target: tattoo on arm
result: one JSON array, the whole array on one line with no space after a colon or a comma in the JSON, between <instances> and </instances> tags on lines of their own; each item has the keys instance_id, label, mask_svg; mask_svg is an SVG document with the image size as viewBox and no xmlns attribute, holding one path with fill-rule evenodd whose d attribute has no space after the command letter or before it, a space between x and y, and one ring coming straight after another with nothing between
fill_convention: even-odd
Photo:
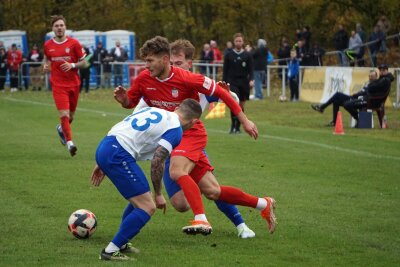
<instances>
[{"instance_id":1,"label":"tattoo on arm","mask_svg":"<svg viewBox=\"0 0 400 267\"><path fill-rule=\"evenodd\" d=\"M162 146L159 145L156 149L153 158L151 162L151 178L153 185L155 194L157 195L161 194L161 182L164 170L164 164L166 159L168 158L169 154L168 150Z\"/></svg>"}]
</instances>

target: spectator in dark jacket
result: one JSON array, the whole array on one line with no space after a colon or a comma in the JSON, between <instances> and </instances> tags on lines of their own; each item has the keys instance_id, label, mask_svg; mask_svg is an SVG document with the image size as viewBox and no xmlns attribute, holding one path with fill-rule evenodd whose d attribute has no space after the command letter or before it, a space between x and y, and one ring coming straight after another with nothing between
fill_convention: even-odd
<instances>
[{"instance_id":1,"label":"spectator in dark jacket","mask_svg":"<svg viewBox=\"0 0 400 267\"><path fill-rule=\"evenodd\" d=\"M279 64L281 66L287 66L289 61L290 56L290 52L291 48L286 37L283 37L281 41L281 45L277 53L279 61L278 65ZM278 73L278 74L281 80L282 78L282 68L279 68ZM285 73L286 78L287 80L287 70ZM284 59L286 60L283 60Z\"/></svg>"},{"instance_id":2,"label":"spectator in dark jacket","mask_svg":"<svg viewBox=\"0 0 400 267\"><path fill-rule=\"evenodd\" d=\"M266 40L260 38L257 42L257 48L252 52L253 59L254 73L253 71L254 79L254 90L255 100L259 100L263 99L262 86L264 79L265 79L267 63L268 51L267 44Z\"/></svg>"},{"instance_id":3,"label":"spectator in dark jacket","mask_svg":"<svg viewBox=\"0 0 400 267\"><path fill-rule=\"evenodd\" d=\"M309 65L312 66L322 66L323 64L322 58L325 53L325 51L324 49L320 47L318 43L314 43L314 44L310 51L309 52Z\"/></svg>"},{"instance_id":4,"label":"spectator in dark jacket","mask_svg":"<svg viewBox=\"0 0 400 267\"><path fill-rule=\"evenodd\" d=\"M99 42L93 54L93 66L95 67L96 73L96 88L97 90L100 86L104 88L104 84L102 81L102 76L105 71L104 69L106 64L105 60L108 55L107 51L103 46L102 42Z\"/></svg>"},{"instance_id":5,"label":"spectator in dark jacket","mask_svg":"<svg viewBox=\"0 0 400 267\"><path fill-rule=\"evenodd\" d=\"M4 86L6 79L8 67L7 64L7 56L5 48L6 47L0 46L0 92L4 92Z\"/></svg>"},{"instance_id":6,"label":"spectator in dark jacket","mask_svg":"<svg viewBox=\"0 0 400 267\"><path fill-rule=\"evenodd\" d=\"M344 31L343 25L339 24L339 30L335 33L334 38L334 43L335 49L339 51L338 57L339 61L339 64L342 66L346 65L346 57L343 52L348 46L349 39L348 34L345 30Z\"/></svg>"},{"instance_id":7,"label":"spectator in dark jacket","mask_svg":"<svg viewBox=\"0 0 400 267\"><path fill-rule=\"evenodd\" d=\"M368 40L368 42L375 42L371 44L370 43L369 47L371 54L372 66L377 66L377 54L382 44L382 41L385 37L384 33L383 33L378 25L374 27L374 30L371 34Z\"/></svg>"}]
</instances>

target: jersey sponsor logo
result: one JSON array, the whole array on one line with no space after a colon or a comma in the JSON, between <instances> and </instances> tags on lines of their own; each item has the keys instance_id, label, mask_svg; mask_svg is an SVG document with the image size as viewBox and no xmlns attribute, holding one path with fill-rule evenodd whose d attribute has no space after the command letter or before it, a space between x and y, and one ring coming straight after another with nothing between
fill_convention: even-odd
<instances>
[{"instance_id":1,"label":"jersey sponsor logo","mask_svg":"<svg viewBox=\"0 0 400 267\"><path fill-rule=\"evenodd\" d=\"M208 77L203 77L205 78L203 83L203 87L208 90L210 90L212 84L212 80Z\"/></svg>"},{"instance_id":2,"label":"jersey sponsor logo","mask_svg":"<svg viewBox=\"0 0 400 267\"><path fill-rule=\"evenodd\" d=\"M175 154L176 152L181 153L186 153L186 150L176 149L178 150L174 150Z\"/></svg>"},{"instance_id":3,"label":"jersey sponsor logo","mask_svg":"<svg viewBox=\"0 0 400 267\"><path fill-rule=\"evenodd\" d=\"M56 50L54 49L49 49L49 52L54 52Z\"/></svg>"},{"instance_id":4,"label":"jersey sponsor logo","mask_svg":"<svg viewBox=\"0 0 400 267\"><path fill-rule=\"evenodd\" d=\"M57 62L70 61L71 59L71 57L70 56L67 56L63 57L52 57L51 60Z\"/></svg>"},{"instance_id":5,"label":"jersey sponsor logo","mask_svg":"<svg viewBox=\"0 0 400 267\"><path fill-rule=\"evenodd\" d=\"M175 98L177 98L179 96L179 92L178 89L174 88L173 88L171 92L172 92L172 96Z\"/></svg>"},{"instance_id":6,"label":"jersey sponsor logo","mask_svg":"<svg viewBox=\"0 0 400 267\"><path fill-rule=\"evenodd\" d=\"M149 87L151 88L146 88L146 90L154 90L155 92L156 88L153 88Z\"/></svg>"},{"instance_id":7,"label":"jersey sponsor logo","mask_svg":"<svg viewBox=\"0 0 400 267\"><path fill-rule=\"evenodd\" d=\"M173 102L164 101L154 100L150 100L151 106L158 107L162 109L172 110L176 107L179 106L179 103Z\"/></svg>"}]
</instances>

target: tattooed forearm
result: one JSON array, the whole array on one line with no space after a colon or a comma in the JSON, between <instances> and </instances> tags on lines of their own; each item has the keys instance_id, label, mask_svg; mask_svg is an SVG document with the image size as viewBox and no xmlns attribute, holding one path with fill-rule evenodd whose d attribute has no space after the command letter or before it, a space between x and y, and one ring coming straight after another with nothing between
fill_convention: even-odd
<instances>
[{"instance_id":1,"label":"tattooed forearm","mask_svg":"<svg viewBox=\"0 0 400 267\"><path fill-rule=\"evenodd\" d=\"M165 161L169 155L169 153L167 149L162 146L158 146L154 154L151 164L151 178L153 185L155 194L157 195L161 194L161 182L164 170L164 165Z\"/></svg>"}]
</instances>

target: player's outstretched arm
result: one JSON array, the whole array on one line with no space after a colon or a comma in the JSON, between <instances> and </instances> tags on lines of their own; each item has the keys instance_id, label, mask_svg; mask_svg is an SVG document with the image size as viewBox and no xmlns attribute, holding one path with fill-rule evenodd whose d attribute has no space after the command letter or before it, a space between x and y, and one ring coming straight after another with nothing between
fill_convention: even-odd
<instances>
[{"instance_id":1,"label":"player's outstretched arm","mask_svg":"<svg viewBox=\"0 0 400 267\"><path fill-rule=\"evenodd\" d=\"M151 178L154 190L155 196L154 194L156 206L159 209L163 209L164 214L166 211L166 202L162 194L161 189L162 191L162 186L161 182L164 171L164 164L169 155L169 151L165 148L163 146L159 145L156 149L153 158L151 162Z\"/></svg>"},{"instance_id":2,"label":"player's outstretched arm","mask_svg":"<svg viewBox=\"0 0 400 267\"><path fill-rule=\"evenodd\" d=\"M129 100L127 94L127 93L124 87L120 86L119 86L114 89L114 97L117 102L118 102L123 106L121 107L127 108L129 105Z\"/></svg>"},{"instance_id":3,"label":"player's outstretched arm","mask_svg":"<svg viewBox=\"0 0 400 267\"><path fill-rule=\"evenodd\" d=\"M97 164L93 170L91 177L91 181L94 186L99 186L103 180L105 176L104 172L102 171L98 165Z\"/></svg>"},{"instance_id":4,"label":"player's outstretched arm","mask_svg":"<svg viewBox=\"0 0 400 267\"><path fill-rule=\"evenodd\" d=\"M240 113L236 115L242 125L244 130L252 137L255 139L259 138L258 137L258 131L257 127L252 121L247 118L245 114L244 114L242 110Z\"/></svg>"}]
</instances>

